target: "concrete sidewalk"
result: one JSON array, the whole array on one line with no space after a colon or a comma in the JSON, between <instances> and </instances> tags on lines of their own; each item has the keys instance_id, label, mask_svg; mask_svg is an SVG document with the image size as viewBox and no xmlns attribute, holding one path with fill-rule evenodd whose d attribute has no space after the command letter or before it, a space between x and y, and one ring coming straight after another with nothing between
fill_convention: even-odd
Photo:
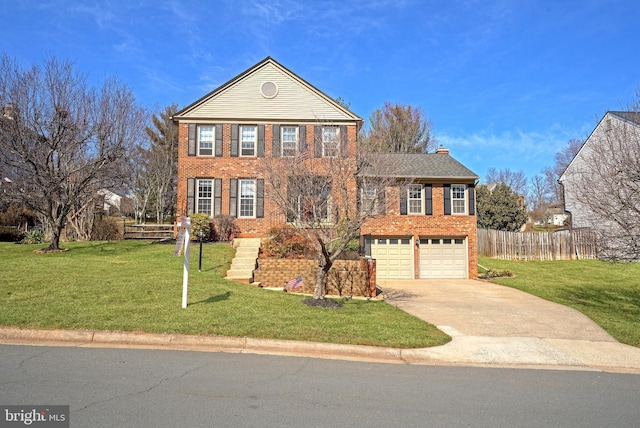
<instances>
[{"instance_id":1,"label":"concrete sidewalk","mask_svg":"<svg viewBox=\"0 0 640 428\"><path fill-rule=\"evenodd\" d=\"M608 371L640 374L640 349L618 343L598 326L579 312L510 288L484 282L467 280L410 280L380 283L388 302L437 326L452 337L452 341L444 346L418 349L403 349L293 341L213 336L196 336L173 334L152 334L129 332L42 330L26 330L9 327L0 327L0 343L28 345L94 347L115 347L265 354L407 364L442 365Z\"/></svg>"}]
</instances>

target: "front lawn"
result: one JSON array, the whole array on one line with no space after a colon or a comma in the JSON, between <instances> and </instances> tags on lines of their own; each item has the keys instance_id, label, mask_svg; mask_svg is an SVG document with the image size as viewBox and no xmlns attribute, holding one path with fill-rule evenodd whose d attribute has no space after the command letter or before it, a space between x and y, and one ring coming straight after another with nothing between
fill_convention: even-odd
<instances>
[{"instance_id":1,"label":"front lawn","mask_svg":"<svg viewBox=\"0 0 640 428\"><path fill-rule=\"evenodd\" d=\"M307 306L301 303L302 296L264 290L247 285L225 280L224 275L233 257L233 250L228 244L209 244L204 246L202 272L197 271L198 248L192 245L188 308L182 310L182 257L173 257L174 246L138 241L63 243L70 252L53 254L34 254L33 250L44 246L0 243L0 325L39 329L85 329L216 335L299 340L407 348L434 346L446 343L451 339L431 325L384 302L356 300L345 301L342 309L327 309Z\"/></svg>"},{"instance_id":2,"label":"front lawn","mask_svg":"<svg viewBox=\"0 0 640 428\"><path fill-rule=\"evenodd\" d=\"M592 319L620 342L640 347L640 263L612 263L594 260L556 261L535 262L531 261L508 261L481 257L479 264L493 270L509 270L515 274L516 278L501 278L492 280L492 282L516 288L539 297L577 309Z\"/></svg>"}]
</instances>

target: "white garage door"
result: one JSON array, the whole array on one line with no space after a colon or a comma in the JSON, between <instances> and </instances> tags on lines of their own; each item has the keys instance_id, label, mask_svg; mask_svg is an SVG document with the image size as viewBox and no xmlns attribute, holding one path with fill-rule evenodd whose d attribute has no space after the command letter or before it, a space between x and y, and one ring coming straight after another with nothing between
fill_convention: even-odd
<instances>
[{"instance_id":1,"label":"white garage door","mask_svg":"<svg viewBox=\"0 0 640 428\"><path fill-rule=\"evenodd\" d=\"M466 240L461 238L434 238L432 239L420 239L420 257L419 266L420 278L428 279L433 278L467 278L467 249Z\"/></svg>"},{"instance_id":2,"label":"white garage door","mask_svg":"<svg viewBox=\"0 0 640 428\"><path fill-rule=\"evenodd\" d=\"M376 261L376 277L379 279L413 279L413 247L411 244L412 240L408 238L377 238L373 237L371 241L371 255Z\"/></svg>"}]
</instances>

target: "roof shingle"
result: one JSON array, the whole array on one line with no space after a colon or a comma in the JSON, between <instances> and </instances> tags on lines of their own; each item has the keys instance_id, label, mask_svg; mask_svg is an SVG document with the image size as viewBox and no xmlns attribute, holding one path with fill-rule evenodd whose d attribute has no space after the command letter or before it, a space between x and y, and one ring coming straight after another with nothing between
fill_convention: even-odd
<instances>
[{"instance_id":1,"label":"roof shingle","mask_svg":"<svg viewBox=\"0 0 640 428\"><path fill-rule=\"evenodd\" d=\"M361 175L378 175L393 176L399 178L424 179L443 179L476 180L480 177L448 154L444 153L425 153L417 154L395 153L371 154L371 164L381 165L383 170L389 172L384 174L376 173L373 167L369 167L365 166L362 170Z\"/></svg>"}]
</instances>

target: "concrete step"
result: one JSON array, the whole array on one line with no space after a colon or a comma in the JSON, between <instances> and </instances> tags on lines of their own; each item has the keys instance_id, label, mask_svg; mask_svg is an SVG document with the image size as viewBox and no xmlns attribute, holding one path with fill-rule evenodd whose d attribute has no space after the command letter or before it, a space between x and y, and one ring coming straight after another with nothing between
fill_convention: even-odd
<instances>
[{"instance_id":1,"label":"concrete step","mask_svg":"<svg viewBox=\"0 0 640 428\"><path fill-rule=\"evenodd\" d=\"M231 263L230 268L231 269L243 269L252 270L256 269L256 259L246 259L244 260L235 260Z\"/></svg>"},{"instance_id":2,"label":"concrete step","mask_svg":"<svg viewBox=\"0 0 640 428\"><path fill-rule=\"evenodd\" d=\"M233 242L233 246L236 248L242 246L248 246L259 247L261 242L261 238L235 238Z\"/></svg>"},{"instance_id":3,"label":"concrete step","mask_svg":"<svg viewBox=\"0 0 640 428\"><path fill-rule=\"evenodd\" d=\"M240 247L236 249L235 257L257 257L259 252L259 248L250 248Z\"/></svg>"},{"instance_id":4,"label":"concrete step","mask_svg":"<svg viewBox=\"0 0 640 428\"><path fill-rule=\"evenodd\" d=\"M253 271L255 270L261 241L261 238L239 238L234 239L233 246L236 250L235 256L225 278L246 283L251 283L253 280Z\"/></svg>"}]
</instances>

